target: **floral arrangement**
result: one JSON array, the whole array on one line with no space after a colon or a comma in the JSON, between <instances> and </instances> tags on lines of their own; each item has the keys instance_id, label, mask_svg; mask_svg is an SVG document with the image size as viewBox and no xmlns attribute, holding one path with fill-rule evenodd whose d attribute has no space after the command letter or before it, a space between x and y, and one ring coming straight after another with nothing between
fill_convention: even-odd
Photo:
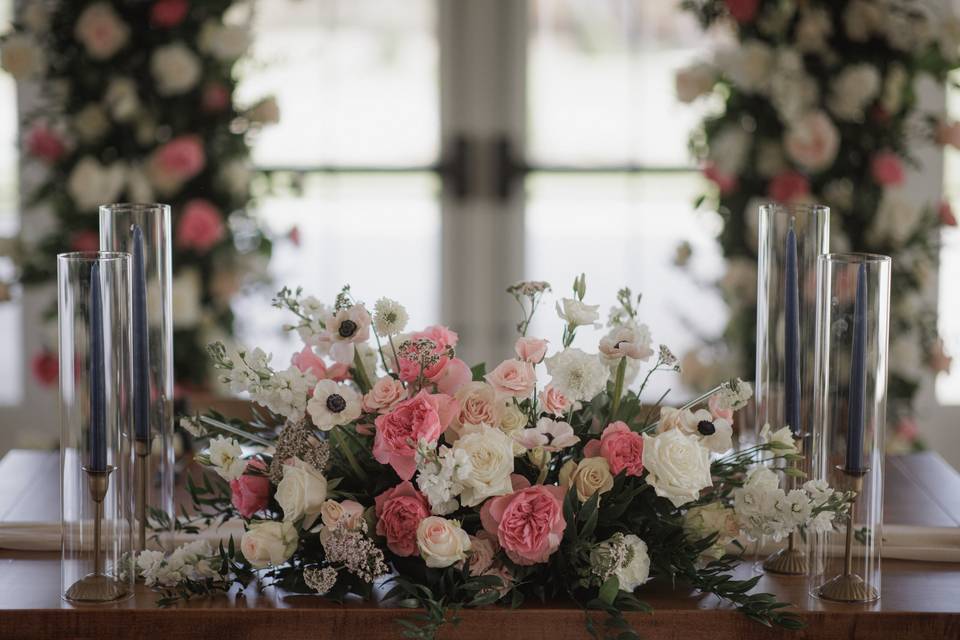
<instances>
[{"instance_id":1,"label":"floral arrangement","mask_svg":"<svg viewBox=\"0 0 960 640\"><path fill-rule=\"evenodd\" d=\"M209 371L202 347L216 336L230 335L234 318L229 303L246 273L260 273L271 246L247 212L250 201L249 135L279 118L276 102L271 98L243 106L233 103L235 63L249 47L249 4L230 0L191 2L187 0L87 0L53 3L31 0L22 4L12 31L1 38L0 62L37 104L25 114L23 149L32 176L41 168L42 178L34 191L26 195L27 216L17 258L22 282L41 285L55 278L56 253L98 249L98 204L121 201L170 203L173 212L175 368L179 383L203 385ZM40 381L53 384L56 379L55 335L46 349L34 358L33 369Z\"/></svg>"},{"instance_id":2,"label":"floral arrangement","mask_svg":"<svg viewBox=\"0 0 960 640\"><path fill-rule=\"evenodd\" d=\"M719 238L729 268L719 283L732 315L721 344L734 346L733 353L710 354L710 347L689 357L689 382L697 384L703 361L729 359L739 368L755 361L756 214L762 202L820 202L832 209L831 249L894 255L893 288L899 292L893 310L889 401L891 423L896 426L894 446L905 447L917 434L910 408L923 371L946 371L951 364L936 330L936 314L923 297L936 270L938 227L957 224L950 207L919 203L904 195L905 167L920 165L911 155L911 145L929 139L940 145L960 146L960 125L921 112L916 91L924 77L942 85L959 62L960 22L951 14L937 14L933 4L911 0L811 0L686 0L682 5L697 16L704 27L713 27L735 37L736 47L718 50L713 58L680 70L675 79L680 101L710 100L723 107L708 114L690 144L713 188L698 200L721 213L725 224ZM688 246L679 252L680 263L689 258Z\"/></svg>"},{"instance_id":3,"label":"floral arrangement","mask_svg":"<svg viewBox=\"0 0 960 640\"><path fill-rule=\"evenodd\" d=\"M629 288L620 291L608 331L598 340L582 335L598 325L598 306L585 304L586 282L582 275L555 308L566 324L554 353L548 340L526 335L530 320L551 288L544 282L523 282L508 289L523 310L514 355L488 371L483 363L471 368L456 356L458 334L443 325L405 333L408 314L400 303L381 297L371 311L345 287L331 306L284 288L274 302L295 317L285 328L298 333L305 345L287 368L274 368L261 349L230 352L219 343L209 349L223 382L264 408L253 422L228 421L215 414L182 418L182 426L207 443L198 460L216 472L189 484L197 517L177 524L193 531L237 518L245 523L243 538L216 549L200 539L170 554L145 550L137 560L146 583L162 591L162 604L259 580L288 590L339 599L350 593L371 597L379 584L390 588L385 597L424 610L402 624L408 637L429 638L461 608L502 602L516 608L527 598L564 600L608 614L607 629L635 638L622 612L649 608L634 592L652 577L684 582L729 601L755 620L793 628L800 622L769 594L750 593L758 578L733 579L743 541L765 535L779 538L798 528L829 529L850 498L814 481L785 492L776 473L766 466L798 458L789 430L765 431L761 445L732 452L733 416L753 394L749 384L733 379L684 407L643 406L639 395L650 376L678 371L676 359L666 346L655 347ZM577 340L597 347L589 352L573 345Z\"/></svg>"}]
</instances>

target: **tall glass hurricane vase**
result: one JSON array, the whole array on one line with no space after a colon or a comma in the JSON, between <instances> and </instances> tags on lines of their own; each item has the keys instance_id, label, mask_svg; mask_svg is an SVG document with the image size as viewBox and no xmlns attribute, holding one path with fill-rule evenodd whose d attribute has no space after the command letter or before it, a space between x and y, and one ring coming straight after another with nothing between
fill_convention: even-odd
<instances>
[{"instance_id":1,"label":"tall glass hurricane vase","mask_svg":"<svg viewBox=\"0 0 960 640\"><path fill-rule=\"evenodd\" d=\"M758 441L760 431L767 425L773 431L786 427L790 428L802 453L809 449L810 420L813 397L813 357L817 259L829 250L829 209L823 206L808 204L788 205L770 204L760 207L758 230L758 263L755 425ZM806 550L795 533L788 536L783 546L764 562L763 569L775 573L801 575L807 572ZM790 464L805 472L809 470L808 457ZM795 476L784 474L787 491L796 485Z\"/></svg>"},{"instance_id":2,"label":"tall glass hurricane vase","mask_svg":"<svg viewBox=\"0 0 960 640\"><path fill-rule=\"evenodd\" d=\"M132 424L136 487L134 492L137 526L135 541L137 549L145 549L150 541L155 541L162 547L169 547L175 515L173 487L174 483L173 340L171 286L172 280L170 207L163 204L131 204L126 203L100 206L100 243L102 249L128 252L131 256L131 324L133 361Z\"/></svg>"},{"instance_id":3,"label":"tall glass hurricane vase","mask_svg":"<svg viewBox=\"0 0 960 640\"><path fill-rule=\"evenodd\" d=\"M123 253L84 252L58 255L58 312L61 438L60 460L62 544L61 594L73 602L109 602L132 594L132 532L133 512L130 491L131 458L130 434L132 371L130 255Z\"/></svg>"},{"instance_id":4,"label":"tall glass hurricane vase","mask_svg":"<svg viewBox=\"0 0 960 640\"><path fill-rule=\"evenodd\" d=\"M810 554L809 587L813 595L829 600L847 602L869 602L879 598L881 587L880 556L882 523L884 445L888 362L891 261L889 257L870 254L830 254L820 258L818 273L819 302L816 317L816 356L813 416L812 477L840 490L852 491L853 499L850 517L839 519L831 531L814 534L809 538Z\"/></svg>"}]
</instances>

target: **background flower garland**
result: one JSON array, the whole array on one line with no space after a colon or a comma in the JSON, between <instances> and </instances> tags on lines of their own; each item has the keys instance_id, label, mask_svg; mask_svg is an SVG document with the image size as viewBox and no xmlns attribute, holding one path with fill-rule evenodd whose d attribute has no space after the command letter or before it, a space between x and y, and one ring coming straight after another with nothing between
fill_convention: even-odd
<instances>
[{"instance_id":1,"label":"background flower garland","mask_svg":"<svg viewBox=\"0 0 960 640\"><path fill-rule=\"evenodd\" d=\"M937 258L939 226L957 224L947 205L919 204L904 194L905 166L921 167L911 153L911 145L923 140L956 146L960 143L960 124L951 124L921 112L914 84L925 73L942 86L949 71L957 67L960 32L955 17L933 13L930 3L902 0L889 1L685 0L683 8L694 13L705 28L715 27L732 36L737 46L719 50L712 60L683 69L676 75L677 98L688 103L704 97L720 102L722 109L707 115L689 143L714 188L697 202L716 209L725 221L719 239L729 266L719 285L732 310L723 341L733 353L722 353L741 371L752 369L755 349L756 225L758 206L766 201L826 203L832 208L831 248L894 255L893 289L898 292L894 302L888 415L901 446L913 439L912 401L920 385L922 370L943 371L951 365L936 330L936 314L922 294L931 285ZM704 354L690 354L685 364L695 363Z\"/></svg>"},{"instance_id":2,"label":"background flower garland","mask_svg":"<svg viewBox=\"0 0 960 640\"><path fill-rule=\"evenodd\" d=\"M18 262L23 283L42 284L55 279L55 255L61 251L98 248L98 204L119 201L168 202L173 211L175 367L178 384L205 385L208 371L204 346L211 338L232 334L233 314L228 301L249 274L259 272L272 247L246 209L250 204L249 136L280 116L272 97L242 109L233 103L235 63L248 48L251 3L232 0L156 0L74 0L52 4L34 0L22 7L12 31L2 39L2 64L29 93L35 87L39 105L25 115L23 147L28 164L40 164L45 170L37 188L24 197L32 220L26 227L42 230L39 238L25 233ZM46 351L35 357L33 368L39 379L56 380L54 337Z\"/></svg>"}]
</instances>

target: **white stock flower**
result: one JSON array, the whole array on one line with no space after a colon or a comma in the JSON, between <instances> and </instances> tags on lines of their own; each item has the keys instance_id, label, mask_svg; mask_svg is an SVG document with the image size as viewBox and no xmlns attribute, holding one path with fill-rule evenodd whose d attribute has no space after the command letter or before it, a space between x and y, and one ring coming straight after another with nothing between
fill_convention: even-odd
<instances>
[{"instance_id":1,"label":"white stock flower","mask_svg":"<svg viewBox=\"0 0 960 640\"><path fill-rule=\"evenodd\" d=\"M83 156L73 168L67 181L67 191L79 211L94 211L102 202L116 202L123 189L125 178L125 170L121 163L116 162L108 166L102 165L91 156Z\"/></svg>"},{"instance_id":2,"label":"white stock flower","mask_svg":"<svg viewBox=\"0 0 960 640\"><path fill-rule=\"evenodd\" d=\"M290 366L285 370L275 372L269 383L264 385L260 393L255 399L276 414L295 420L301 419L306 411L308 393L316 381L315 376L294 366Z\"/></svg>"},{"instance_id":3,"label":"white stock flower","mask_svg":"<svg viewBox=\"0 0 960 640\"><path fill-rule=\"evenodd\" d=\"M0 67L12 75L16 81L22 81L41 76L46 71L46 58L43 50L32 36L20 33L15 33L6 38L0 46Z\"/></svg>"},{"instance_id":4,"label":"white stock flower","mask_svg":"<svg viewBox=\"0 0 960 640\"><path fill-rule=\"evenodd\" d=\"M697 499L701 490L712 485L710 470L710 454L698 441L696 437L687 435L676 428L654 436L643 435L644 446L642 456L643 467L648 471L647 482L654 487L657 495L668 499L677 507Z\"/></svg>"},{"instance_id":5,"label":"white stock flower","mask_svg":"<svg viewBox=\"0 0 960 640\"><path fill-rule=\"evenodd\" d=\"M158 47L154 52L150 61L150 70L155 81L158 93L163 96L177 95L185 93L192 89L200 79L202 70L199 59L187 46L179 42L169 44Z\"/></svg>"},{"instance_id":6,"label":"white stock flower","mask_svg":"<svg viewBox=\"0 0 960 640\"><path fill-rule=\"evenodd\" d=\"M240 477L246 468L246 462L242 457L242 450L239 444L235 439L218 436L210 442L208 448L208 456L211 464L219 475L228 482Z\"/></svg>"},{"instance_id":7,"label":"white stock flower","mask_svg":"<svg viewBox=\"0 0 960 640\"><path fill-rule=\"evenodd\" d=\"M763 426L760 435L761 442L775 444L777 447L774 452L780 454L796 453L797 449L794 441L793 434L789 426L783 427L774 432L768 423Z\"/></svg>"},{"instance_id":8,"label":"white stock flower","mask_svg":"<svg viewBox=\"0 0 960 640\"><path fill-rule=\"evenodd\" d=\"M435 568L442 568L450 566L467 558L467 553L471 548L470 536L461 528L459 522L436 516L430 516L420 521L416 534L417 543L421 556L428 567Z\"/></svg>"},{"instance_id":9,"label":"white stock flower","mask_svg":"<svg viewBox=\"0 0 960 640\"><path fill-rule=\"evenodd\" d=\"M564 298L556 303L556 309L558 316L568 324L574 327L593 325L595 328L599 328L599 305L588 305L580 301L569 298Z\"/></svg>"},{"instance_id":10,"label":"white stock flower","mask_svg":"<svg viewBox=\"0 0 960 640\"><path fill-rule=\"evenodd\" d=\"M241 539L240 548L243 555L254 568L262 568L283 564L293 555L298 545L298 537L296 529L291 522L262 521L251 524Z\"/></svg>"},{"instance_id":11,"label":"white stock flower","mask_svg":"<svg viewBox=\"0 0 960 640\"><path fill-rule=\"evenodd\" d=\"M312 398L307 403L307 410L315 426L323 431L330 431L333 427L347 424L360 417L362 410L362 398L358 392L348 385L338 383L332 380L321 380L316 384Z\"/></svg>"},{"instance_id":12,"label":"white stock flower","mask_svg":"<svg viewBox=\"0 0 960 640\"><path fill-rule=\"evenodd\" d=\"M752 385L738 378L724 385L722 389L717 393L717 408L724 409L740 410L746 406L753 395Z\"/></svg>"},{"instance_id":13,"label":"white stock flower","mask_svg":"<svg viewBox=\"0 0 960 640\"><path fill-rule=\"evenodd\" d=\"M473 472L470 454L465 450L454 450L444 445L434 452L434 445L423 440L418 444L417 455L417 485L421 492L426 496L434 514L443 515L456 511L460 506L456 498L462 493L465 481Z\"/></svg>"},{"instance_id":14,"label":"white stock flower","mask_svg":"<svg viewBox=\"0 0 960 640\"><path fill-rule=\"evenodd\" d=\"M227 62L233 61L243 55L250 45L251 37L249 28L243 25L226 25L209 19L202 27L199 37L199 46L200 50L213 56L219 60Z\"/></svg>"},{"instance_id":15,"label":"white stock flower","mask_svg":"<svg viewBox=\"0 0 960 640\"><path fill-rule=\"evenodd\" d=\"M779 479L776 473L765 466L757 466L748 474L743 487L754 488L765 491L770 491L779 488Z\"/></svg>"},{"instance_id":16,"label":"white stock flower","mask_svg":"<svg viewBox=\"0 0 960 640\"><path fill-rule=\"evenodd\" d=\"M74 35L77 40L84 45L88 55L97 60L105 60L111 57L121 49L127 42L130 36L130 30L128 26L117 14L109 2L96 2L87 6L77 20L74 26Z\"/></svg>"},{"instance_id":17,"label":"white stock flower","mask_svg":"<svg viewBox=\"0 0 960 640\"><path fill-rule=\"evenodd\" d=\"M834 521L836 514L834 511L822 511L807 522L807 528L814 533L823 533L831 531L834 529Z\"/></svg>"},{"instance_id":18,"label":"white stock flower","mask_svg":"<svg viewBox=\"0 0 960 640\"><path fill-rule=\"evenodd\" d=\"M374 329L377 335L382 337L393 336L403 332L409 319L406 309L398 301L383 297L376 301L374 308L373 321Z\"/></svg>"},{"instance_id":19,"label":"white stock flower","mask_svg":"<svg viewBox=\"0 0 960 640\"><path fill-rule=\"evenodd\" d=\"M500 430L486 425L465 427L460 438L453 445L453 453L465 452L469 458L471 469L469 475L462 480L463 490L460 495L460 500L463 506L477 506L488 497L504 495L513 491L510 476L514 469L513 440Z\"/></svg>"},{"instance_id":20,"label":"white stock flower","mask_svg":"<svg viewBox=\"0 0 960 640\"><path fill-rule=\"evenodd\" d=\"M867 63L860 63L847 66L832 80L830 96L827 103L830 110L838 119L857 122L863 122L865 108L872 102L879 92L881 87L881 79L879 71L874 65Z\"/></svg>"},{"instance_id":21,"label":"white stock flower","mask_svg":"<svg viewBox=\"0 0 960 640\"><path fill-rule=\"evenodd\" d=\"M323 475L311 465L298 458L293 458L291 463L283 464L283 477L276 489L276 500L284 512L284 522L294 522L304 517L303 528L309 528L320 515L327 497L327 482Z\"/></svg>"},{"instance_id":22,"label":"white stock flower","mask_svg":"<svg viewBox=\"0 0 960 640\"><path fill-rule=\"evenodd\" d=\"M597 354L588 354L577 348L569 348L545 359L546 369L552 377L551 385L571 402L582 401L588 401L604 390L610 375L609 368L604 365Z\"/></svg>"}]
</instances>

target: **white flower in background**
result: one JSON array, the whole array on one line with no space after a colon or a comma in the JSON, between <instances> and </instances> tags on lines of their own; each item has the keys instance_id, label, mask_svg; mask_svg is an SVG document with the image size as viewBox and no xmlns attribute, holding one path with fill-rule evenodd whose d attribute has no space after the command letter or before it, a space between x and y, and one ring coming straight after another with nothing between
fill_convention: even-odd
<instances>
[{"instance_id":1,"label":"white flower in background","mask_svg":"<svg viewBox=\"0 0 960 640\"><path fill-rule=\"evenodd\" d=\"M35 33L44 33L49 29L50 21L50 12L46 3L42 0L33 0L26 3L21 14L21 19L28 31Z\"/></svg>"},{"instance_id":2,"label":"white flower in background","mask_svg":"<svg viewBox=\"0 0 960 640\"><path fill-rule=\"evenodd\" d=\"M740 125L726 125L717 133L711 141L709 152L709 160L723 173L729 175L737 175L743 167L751 142L750 138Z\"/></svg>"},{"instance_id":3,"label":"white flower in background","mask_svg":"<svg viewBox=\"0 0 960 640\"><path fill-rule=\"evenodd\" d=\"M567 422L554 420L546 417L541 417L534 428L524 429L514 432L512 437L526 449L530 450L540 448L549 452L555 452L578 443L581 439L576 436L571 425Z\"/></svg>"},{"instance_id":4,"label":"white flower in background","mask_svg":"<svg viewBox=\"0 0 960 640\"><path fill-rule=\"evenodd\" d=\"M453 445L453 453L465 452L470 459L471 473L462 480L463 490L460 495L462 506L477 506L489 497L503 495L513 491L510 476L514 469L514 455L512 439L502 431L486 425L465 427L460 438Z\"/></svg>"},{"instance_id":5,"label":"white flower in background","mask_svg":"<svg viewBox=\"0 0 960 640\"><path fill-rule=\"evenodd\" d=\"M790 426L786 426L781 428L776 431L772 431L770 424L766 423L761 430L760 436L761 442L778 445L775 451L778 455L783 454L796 453L797 449Z\"/></svg>"},{"instance_id":6,"label":"white flower in background","mask_svg":"<svg viewBox=\"0 0 960 640\"><path fill-rule=\"evenodd\" d=\"M200 421L198 416L182 416L179 421L179 426L190 434L195 438L200 438L205 437L207 433L206 429Z\"/></svg>"},{"instance_id":7,"label":"white flower in background","mask_svg":"<svg viewBox=\"0 0 960 640\"><path fill-rule=\"evenodd\" d=\"M726 301L733 306L745 305L755 301L757 292L757 281L756 260L740 257L727 260L727 269L719 283L720 288Z\"/></svg>"},{"instance_id":8,"label":"white flower in background","mask_svg":"<svg viewBox=\"0 0 960 640\"><path fill-rule=\"evenodd\" d=\"M417 486L430 503L432 514L445 515L458 510L460 505L456 498L463 492L465 480L472 475L473 469L470 454L466 449L456 450L443 446L435 449L435 444L421 440L418 444L416 456L417 466Z\"/></svg>"},{"instance_id":9,"label":"white flower in background","mask_svg":"<svg viewBox=\"0 0 960 640\"><path fill-rule=\"evenodd\" d=\"M158 93L163 96L178 95L185 93L194 88L200 79L202 70L198 57L184 43L177 42L161 46L154 51L150 61L150 69L155 82Z\"/></svg>"},{"instance_id":10,"label":"white flower in background","mask_svg":"<svg viewBox=\"0 0 960 640\"><path fill-rule=\"evenodd\" d=\"M209 19L202 27L198 41L200 50L213 56L219 60L227 62L235 60L245 53L251 43L251 37L249 28L243 25L226 25Z\"/></svg>"},{"instance_id":11,"label":"white flower in background","mask_svg":"<svg viewBox=\"0 0 960 640\"><path fill-rule=\"evenodd\" d=\"M276 489L276 500L284 512L284 522L295 522L303 518L303 528L308 529L321 514L324 503L327 498L327 481L319 471L309 464L300 459L295 457L292 461L283 465L283 477Z\"/></svg>"},{"instance_id":12,"label":"white flower in background","mask_svg":"<svg viewBox=\"0 0 960 640\"><path fill-rule=\"evenodd\" d=\"M67 191L79 211L94 211L103 202L116 202L122 192L125 180L125 171L122 163L116 162L108 166L101 165L96 159L90 156L84 156L74 166L67 181Z\"/></svg>"},{"instance_id":13,"label":"white flower in background","mask_svg":"<svg viewBox=\"0 0 960 640\"><path fill-rule=\"evenodd\" d=\"M818 480L810 480L804 483L803 488L810 498L811 502L814 507L818 507L824 504L830 499L835 491L829 486L825 480L820 479Z\"/></svg>"},{"instance_id":14,"label":"white flower in background","mask_svg":"<svg viewBox=\"0 0 960 640\"><path fill-rule=\"evenodd\" d=\"M820 172L832 166L839 148L839 133L827 114L819 110L809 112L790 124L784 135L784 147L789 157L801 167L813 172Z\"/></svg>"},{"instance_id":15,"label":"white flower in background","mask_svg":"<svg viewBox=\"0 0 960 640\"><path fill-rule=\"evenodd\" d=\"M880 30L884 21L884 9L876 3L865 0L854 0L847 5L843 20L847 36L853 42L866 42L872 35Z\"/></svg>"},{"instance_id":16,"label":"white flower in background","mask_svg":"<svg viewBox=\"0 0 960 640\"><path fill-rule=\"evenodd\" d=\"M219 475L227 481L231 481L240 477L246 468L246 462L242 457L242 450L239 444L235 439L218 436L209 442L208 455L211 464Z\"/></svg>"},{"instance_id":17,"label":"white flower in background","mask_svg":"<svg viewBox=\"0 0 960 640\"><path fill-rule=\"evenodd\" d=\"M436 568L443 568L465 560L471 547L471 541L469 536L460 526L459 522L436 516L430 516L420 521L416 534L417 544L421 555L427 567Z\"/></svg>"},{"instance_id":18,"label":"white flower in background","mask_svg":"<svg viewBox=\"0 0 960 640\"><path fill-rule=\"evenodd\" d=\"M22 81L42 76L46 69L46 58L43 50L31 35L14 33L7 37L0 46L0 67L12 75L16 81Z\"/></svg>"},{"instance_id":19,"label":"white flower in background","mask_svg":"<svg viewBox=\"0 0 960 640\"><path fill-rule=\"evenodd\" d=\"M799 19L795 28L795 38L798 49L805 53L822 54L827 50L827 39L833 34L833 25L831 17L828 11L822 8L805 8L800 11Z\"/></svg>"},{"instance_id":20,"label":"white flower in background","mask_svg":"<svg viewBox=\"0 0 960 640\"><path fill-rule=\"evenodd\" d=\"M834 511L822 511L806 523L807 528L814 533L822 533L832 531L834 528L834 522L836 514Z\"/></svg>"},{"instance_id":21,"label":"white flower in background","mask_svg":"<svg viewBox=\"0 0 960 640\"><path fill-rule=\"evenodd\" d=\"M833 208L848 210L853 206L853 184L849 179L841 178L832 180L825 185L822 191L823 196L828 204ZM833 236L833 229L831 229L831 236Z\"/></svg>"},{"instance_id":22,"label":"white flower in background","mask_svg":"<svg viewBox=\"0 0 960 640\"><path fill-rule=\"evenodd\" d=\"M182 328L190 328L198 326L202 320L203 308L201 303L202 285L202 278L200 273L196 268L181 268L174 278L171 285L172 318L176 326Z\"/></svg>"},{"instance_id":23,"label":"white flower in background","mask_svg":"<svg viewBox=\"0 0 960 640\"><path fill-rule=\"evenodd\" d=\"M881 107L890 115L896 115L902 108L906 90L908 86L909 77L906 70L902 64L898 63L892 63L888 68L880 100Z\"/></svg>"},{"instance_id":24,"label":"white flower in background","mask_svg":"<svg viewBox=\"0 0 960 640\"><path fill-rule=\"evenodd\" d=\"M766 178L771 178L776 175L781 173L787 169L783 148L779 140L771 139L763 139L757 143L757 152L756 169L760 175ZM751 212L759 210L756 207L748 206L747 211ZM768 199L764 198L762 202L766 203Z\"/></svg>"},{"instance_id":25,"label":"white flower in background","mask_svg":"<svg viewBox=\"0 0 960 640\"><path fill-rule=\"evenodd\" d=\"M313 396L307 403L307 410L316 427L323 431L328 431L337 426L345 425L360 417L362 410L362 398L358 392L348 385L338 383L332 380L320 380L314 389Z\"/></svg>"},{"instance_id":26,"label":"white flower in background","mask_svg":"<svg viewBox=\"0 0 960 640\"><path fill-rule=\"evenodd\" d=\"M72 121L72 128L83 142L94 142L101 138L110 129L110 124L106 114L102 107L94 103L90 103L77 112ZM111 202L111 200L105 200L105 202Z\"/></svg>"},{"instance_id":27,"label":"white flower in background","mask_svg":"<svg viewBox=\"0 0 960 640\"><path fill-rule=\"evenodd\" d=\"M604 337L600 340L599 350L605 357L618 359L624 357L644 361L648 361L653 354L651 334L649 328L646 324L630 323L615 327Z\"/></svg>"},{"instance_id":28,"label":"white flower in background","mask_svg":"<svg viewBox=\"0 0 960 640\"><path fill-rule=\"evenodd\" d=\"M214 554L208 542L204 540L197 540L178 547L167 557L160 551L145 550L137 556L137 572L144 577L146 586L174 587L186 580L198 581L213 578L218 575L214 568L214 564L219 565L219 557Z\"/></svg>"},{"instance_id":29,"label":"white flower in background","mask_svg":"<svg viewBox=\"0 0 960 640\"><path fill-rule=\"evenodd\" d=\"M111 115L117 122L128 122L136 115L140 108L140 103L135 82L130 77L114 77L108 84L104 96L104 100Z\"/></svg>"},{"instance_id":30,"label":"white flower in background","mask_svg":"<svg viewBox=\"0 0 960 640\"><path fill-rule=\"evenodd\" d=\"M83 45L90 56L97 60L105 60L112 57L128 42L130 35L130 30L128 26L117 14L110 3L104 2L97 2L90 5L82 12L74 26L74 36Z\"/></svg>"},{"instance_id":31,"label":"white flower in background","mask_svg":"<svg viewBox=\"0 0 960 640\"><path fill-rule=\"evenodd\" d=\"M299 542L297 531L291 522L262 521L251 524L241 539L240 548L242 554L254 568L263 568L280 565L287 561L296 550Z\"/></svg>"},{"instance_id":32,"label":"white flower in background","mask_svg":"<svg viewBox=\"0 0 960 640\"><path fill-rule=\"evenodd\" d=\"M132 202L153 202L155 201L153 188L148 176L141 166L137 165L129 165L126 172L127 184L127 191Z\"/></svg>"},{"instance_id":33,"label":"white flower in background","mask_svg":"<svg viewBox=\"0 0 960 640\"><path fill-rule=\"evenodd\" d=\"M697 438L683 433L679 430L673 429L655 436L643 435L644 446L642 456L643 467L648 471L647 482L654 487L657 495L668 499L677 507L697 499L701 490L712 485L710 470L710 455L707 449L701 446Z\"/></svg>"},{"instance_id":34,"label":"white flower in background","mask_svg":"<svg viewBox=\"0 0 960 640\"><path fill-rule=\"evenodd\" d=\"M597 321L599 320L599 305L587 305L580 301L569 298L564 298L556 304L557 315L569 325L575 327L593 325L596 329L600 326Z\"/></svg>"},{"instance_id":35,"label":"white flower in background","mask_svg":"<svg viewBox=\"0 0 960 640\"><path fill-rule=\"evenodd\" d=\"M577 348L569 348L545 359L546 369L552 377L551 385L571 402L590 400L605 389L610 373L609 368L604 365L597 354L588 354Z\"/></svg>"},{"instance_id":36,"label":"white flower in background","mask_svg":"<svg viewBox=\"0 0 960 640\"><path fill-rule=\"evenodd\" d=\"M867 238L872 244L889 242L898 247L902 246L915 232L924 215L924 209L913 201L909 194L902 188L885 189L872 224L867 232Z\"/></svg>"},{"instance_id":37,"label":"white flower in background","mask_svg":"<svg viewBox=\"0 0 960 640\"><path fill-rule=\"evenodd\" d=\"M768 90L774 63L773 51L767 44L755 39L747 39L737 48L720 52L717 56L718 65L722 72L729 77L736 86L745 92L765 94Z\"/></svg>"},{"instance_id":38,"label":"white flower in background","mask_svg":"<svg viewBox=\"0 0 960 640\"><path fill-rule=\"evenodd\" d=\"M816 106L819 101L819 88L816 80L806 72L801 54L795 49L782 47L777 50L775 70L771 79L770 100L783 122L791 122Z\"/></svg>"},{"instance_id":39,"label":"white flower in background","mask_svg":"<svg viewBox=\"0 0 960 640\"><path fill-rule=\"evenodd\" d=\"M137 567L140 575L143 576L146 586L151 587L155 585L167 586L160 581L159 575L165 561L165 556L162 551L148 550L143 550L137 557Z\"/></svg>"},{"instance_id":40,"label":"white flower in background","mask_svg":"<svg viewBox=\"0 0 960 640\"><path fill-rule=\"evenodd\" d=\"M924 367L924 354L921 348L920 339L912 332L904 332L899 334L891 341L889 362L892 373L901 378L908 380L916 380L919 376Z\"/></svg>"},{"instance_id":41,"label":"white flower in background","mask_svg":"<svg viewBox=\"0 0 960 640\"><path fill-rule=\"evenodd\" d=\"M223 164L218 175L218 180L231 194L238 195L242 195L248 192L253 175L249 166L245 161L239 160L233 160Z\"/></svg>"},{"instance_id":42,"label":"white flower in background","mask_svg":"<svg viewBox=\"0 0 960 640\"><path fill-rule=\"evenodd\" d=\"M796 527L806 522L810 517L812 510L811 502L807 494L803 490L795 489L790 491L778 501L775 508L782 514L783 521L789 526Z\"/></svg>"},{"instance_id":43,"label":"white flower in background","mask_svg":"<svg viewBox=\"0 0 960 640\"><path fill-rule=\"evenodd\" d=\"M277 124L280 120L280 112L279 105L275 97L269 96L261 100L248 109L245 113L248 120L261 125L272 124Z\"/></svg>"},{"instance_id":44,"label":"white flower in background","mask_svg":"<svg viewBox=\"0 0 960 640\"><path fill-rule=\"evenodd\" d=\"M374 329L377 335L382 337L393 336L403 332L409 319L409 316L405 308L397 301L384 297L376 301L374 308L373 321Z\"/></svg>"},{"instance_id":45,"label":"white flower in background","mask_svg":"<svg viewBox=\"0 0 960 640\"><path fill-rule=\"evenodd\" d=\"M847 66L832 80L830 94L827 103L828 108L838 119L857 122L862 122L865 114L865 108L871 104L878 94L881 88L881 77L879 71L874 65L867 63L860 63Z\"/></svg>"},{"instance_id":46,"label":"white flower in background","mask_svg":"<svg viewBox=\"0 0 960 640\"><path fill-rule=\"evenodd\" d=\"M716 81L716 74L712 66L702 63L697 63L679 70L675 73L675 90L677 98L680 102L689 104L701 96L705 95L711 91Z\"/></svg>"}]
</instances>

